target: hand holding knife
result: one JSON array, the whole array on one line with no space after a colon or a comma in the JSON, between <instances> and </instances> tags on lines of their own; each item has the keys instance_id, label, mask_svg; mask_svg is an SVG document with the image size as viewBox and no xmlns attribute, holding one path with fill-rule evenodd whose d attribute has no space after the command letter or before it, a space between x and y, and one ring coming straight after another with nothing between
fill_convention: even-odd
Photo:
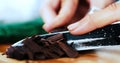
<instances>
[{"instance_id":1,"label":"hand holding knife","mask_svg":"<svg viewBox=\"0 0 120 63\"><path fill-rule=\"evenodd\" d=\"M67 40L67 44L71 45L69 44L73 43L73 46L71 46L77 50L77 51L86 50L94 49L106 47L113 46L119 46L120 44L120 24L119 23L117 24L112 24L107 26L103 28L98 29L86 34L82 35L76 35L78 36L72 35L68 32L70 31L66 31L53 33L40 35L40 36L45 38L58 34L63 34L64 38ZM14 44L13 45L13 46L18 45L22 45L22 42L21 44L22 41L20 41Z\"/></svg>"}]
</instances>

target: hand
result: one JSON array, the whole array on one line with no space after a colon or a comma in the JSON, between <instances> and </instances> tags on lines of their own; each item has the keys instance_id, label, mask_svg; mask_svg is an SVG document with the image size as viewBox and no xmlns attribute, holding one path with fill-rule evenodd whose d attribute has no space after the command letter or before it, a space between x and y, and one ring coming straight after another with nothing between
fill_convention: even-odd
<instances>
[{"instance_id":1,"label":"hand","mask_svg":"<svg viewBox=\"0 0 120 63\"><path fill-rule=\"evenodd\" d=\"M68 26L68 28L72 34L77 35L84 34L91 31L95 30L95 29L103 27L107 25L112 24L112 23L120 20L120 2L115 2L117 3L114 3L110 5L102 10L98 11L93 14L89 14L86 16L81 20L75 23Z\"/></svg>"},{"instance_id":2,"label":"hand","mask_svg":"<svg viewBox=\"0 0 120 63\"><path fill-rule=\"evenodd\" d=\"M81 0L56 0L54 1L50 0L46 0L46 1L43 6L44 8L41 9L41 15L45 23L43 27L47 32L49 32L58 27L64 26L75 22L81 19L86 14L89 7L89 5L85 4L85 2L84 2L85 0L81 1L83 0L79 1ZM87 0L90 4L90 5L91 8L95 6L99 8L103 8L107 6L109 4L113 2L113 0ZM97 5L96 2L99 2ZM108 3L105 3L106 2Z\"/></svg>"},{"instance_id":3,"label":"hand","mask_svg":"<svg viewBox=\"0 0 120 63\"><path fill-rule=\"evenodd\" d=\"M46 0L46 1L43 6L44 8L41 9L41 15L45 23L43 27L47 32L49 32L55 28L62 26L68 23L69 21L69 19L70 21L73 16L76 10L78 4L78 0L54 0L56 1L50 0Z\"/></svg>"}]
</instances>

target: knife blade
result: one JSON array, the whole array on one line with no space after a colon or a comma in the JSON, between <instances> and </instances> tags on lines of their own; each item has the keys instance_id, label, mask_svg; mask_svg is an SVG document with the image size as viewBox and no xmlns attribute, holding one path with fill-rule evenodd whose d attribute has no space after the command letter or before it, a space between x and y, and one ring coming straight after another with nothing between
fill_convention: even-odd
<instances>
[{"instance_id":1,"label":"knife blade","mask_svg":"<svg viewBox=\"0 0 120 63\"><path fill-rule=\"evenodd\" d=\"M72 47L78 51L87 50L95 49L107 47L114 46L120 46L120 24L119 23L117 24L112 24L107 26L93 31L86 34L80 35L75 36L75 35L70 34L70 32L68 31L59 32L47 34L39 35L44 38L45 38L58 34L63 34L64 38L68 41L66 41L68 45L71 45L72 43ZM13 46L22 46L23 45L22 42L24 39L20 41L19 41L12 45Z\"/></svg>"}]
</instances>

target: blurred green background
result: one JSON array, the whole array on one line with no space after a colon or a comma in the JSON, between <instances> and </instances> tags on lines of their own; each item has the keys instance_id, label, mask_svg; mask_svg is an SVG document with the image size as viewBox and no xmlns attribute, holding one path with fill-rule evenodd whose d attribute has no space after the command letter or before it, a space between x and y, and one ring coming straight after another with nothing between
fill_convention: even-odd
<instances>
[{"instance_id":1,"label":"blurred green background","mask_svg":"<svg viewBox=\"0 0 120 63\"><path fill-rule=\"evenodd\" d=\"M44 25L43 21L40 16L40 8L42 8L41 5L43 4L44 0L0 0L0 43L15 43L15 42L30 36L34 35L38 35L46 33L42 28L43 23Z\"/></svg>"},{"instance_id":2,"label":"blurred green background","mask_svg":"<svg viewBox=\"0 0 120 63\"><path fill-rule=\"evenodd\" d=\"M19 23L15 23L5 24L0 23L0 43L13 43L22 39L26 37L33 36L31 35L36 35L45 34L46 32L42 29L43 21L40 17L32 20Z\"/></svg>"}]
</instances>

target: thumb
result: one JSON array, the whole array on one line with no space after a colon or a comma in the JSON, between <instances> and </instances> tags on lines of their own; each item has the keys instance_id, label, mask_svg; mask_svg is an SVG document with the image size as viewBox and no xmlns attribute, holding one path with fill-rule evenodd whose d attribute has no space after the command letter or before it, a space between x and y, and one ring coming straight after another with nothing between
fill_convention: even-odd
<instances>
[{"instance_id":1,"label":"thumb","mask_svg":"<svg viewBox=\"0 0 120 63\"><path fill-rule=\"evenodd\" d=\"M116 2L117 3L114 3L105 8L105 9L98 11L93 14L89 14L87 15L81 20L68 26L69 31L74 35L78 35L87 33L98 28L100 28L110 24L119 20L120 20L120 3Z\"/></svg>"}]
</instances>

